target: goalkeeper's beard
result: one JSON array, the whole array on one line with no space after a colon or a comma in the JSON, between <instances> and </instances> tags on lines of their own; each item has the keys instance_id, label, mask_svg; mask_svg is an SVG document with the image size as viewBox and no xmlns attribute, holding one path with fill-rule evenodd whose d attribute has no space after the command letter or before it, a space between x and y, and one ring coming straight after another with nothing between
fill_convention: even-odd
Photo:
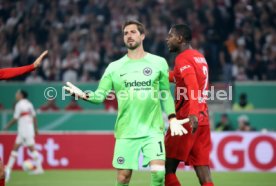
<instances>
[{"instance_id":1,"label":"goalkeeper's beard","mask_svg":"<svg viewBox=\"0 0 276 186\"><path fill-rule=\"evenodd\" d=\"M126 47L130 50L134 50L139 47L141 43L137 42L133 43L135 44L128 43L130 44L126 43L125 42Z\"/></svg>"}]
</instances>

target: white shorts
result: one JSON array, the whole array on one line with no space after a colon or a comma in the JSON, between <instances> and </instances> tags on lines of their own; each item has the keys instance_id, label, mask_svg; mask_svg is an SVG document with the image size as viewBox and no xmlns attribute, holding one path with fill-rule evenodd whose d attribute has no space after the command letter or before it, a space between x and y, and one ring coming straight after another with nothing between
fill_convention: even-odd
<instances>
[{"instance_id":1,"label":"white shorts","mask_svg":"<svg viewBox=\"0 0 276 186\"><path fill-rule=\"evenodd\" d=\"M20 144L26 146L30 146L35 145L35 143L34 136L32 135L23 135L25 136L18 134L16 138L15 144L16 142L16 144Z\"/></svg>"}]
</instances>

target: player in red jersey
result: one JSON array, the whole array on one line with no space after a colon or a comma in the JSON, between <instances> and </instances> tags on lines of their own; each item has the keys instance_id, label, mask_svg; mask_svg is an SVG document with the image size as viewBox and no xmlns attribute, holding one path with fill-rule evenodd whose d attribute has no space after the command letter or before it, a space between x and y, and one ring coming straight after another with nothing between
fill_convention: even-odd
<instances>
[{"instance_id":1,"label":"player in red jersey","mask_svg":"<svg viewBox=\"0 0 276 186\"><path fill-rule=\"evenodd\" d=\"M175 89L175 102L177 119L183 119L189 117L190 121L190 125L185 125L185 128L190 132L184 136L171 137L169 129L165 137L166 157L166 175L165 186L179 186L181 185L176 176L176 170L181 160L187 165L192 165L202 186L213 186L209 166L209 157L211 146L208 107L206 102L208 90L208 65L203 55L196 50L192 49L190 44L192 37L191 29L186 25L180 24L178 25L174 25L170 30L166 40L170 52L175 52L178 54L175 59L174 70L170 72L170 81L172 81L176 84Z\"/></svg>"},{"instance_id":2,"label":"player in red jersey","mask_svg":"<svg viewBox=\"0 0 276 186\"><path fill-rule=\"evenodd\" d=\"M35 61L33 64L24 66L22 67L8 68L0 69L0 80L4 80L16 77L32 71L37 68L40 64L43 58L48 52L49 51L44 51Z\"/></svg>"},{"instance_id":3,"label":"player in red jersey","mask_svg":"<svg viewBox=\"0 0 276 186\"><path fill-rule=\"evenodd\" d=\"M38 67L40 66L41 62L44 57L48 52L49 51L44 51L35 61L33 64L29 65L28 65L21 67L10 68L0 69L0 80L4 80L16 77L32 71ZM5 184L5 177L3 161L2 161L0 157L0 186L4 186Z\"/></svg>"}]
</instances>

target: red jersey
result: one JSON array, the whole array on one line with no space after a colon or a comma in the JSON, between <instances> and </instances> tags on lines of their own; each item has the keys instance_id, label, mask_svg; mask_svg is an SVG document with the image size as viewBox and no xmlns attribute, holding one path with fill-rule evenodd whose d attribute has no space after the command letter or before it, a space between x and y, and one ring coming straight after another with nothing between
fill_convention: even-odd
<instances>
[{"instance_id":1,"label":"red jersey","mask_svg":"<svg viewBox=\"0 0 276 186\"><path fill-rule=\"evenodd\" d=\"M208 85L208 65L204 57L201 53L196 50L189 49L184 51L177 56L175 60L175 66L173 72L174 73L170 72L170 80L174 80L175 84L176 84L175 89L175 96L176 114L178 119L182 119L186 118L190 115L195 115L198 117L199 125L209 125L208 107L206 101L207 101Z\"/></svg>"},{"instance_id":2,"label":"red jersey","mask_svg":"<svg viewBox=\"0 0 276 186\"><path fill-rule=\"evenodd\" d=\"M35 69L33 64L32 64L30 65L29 65L21 67L10 68L0 69L0 80L3 80L13 78L32 71Z\"/></svg>"}]
</instances>

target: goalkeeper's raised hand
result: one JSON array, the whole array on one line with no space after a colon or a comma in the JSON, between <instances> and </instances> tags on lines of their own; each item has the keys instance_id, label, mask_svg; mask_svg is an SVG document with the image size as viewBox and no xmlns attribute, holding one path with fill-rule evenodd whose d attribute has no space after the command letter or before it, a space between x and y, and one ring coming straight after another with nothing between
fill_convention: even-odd
<instances>
[{"instance_id":1,"label":"goalkeeper's raised hand","mask_svg":"<svg viewBox=\"0 0 276 186\"><path fill-rule=\"evenodd\" d=\"M181 125L187 123L190 121L189 118L184 119L180 120L178 120L174 117L170 119L169 120L169 125L171 133L171 136L177 136L175 135L183 136L181 135L186 134L189 132Z\"/></svg>"},{"instance_id":2,"label":"goalkeeper's raised hand","mask_svg":"<svg viewBox=\"0 0 276 186\"><path fill-rule=\"evenodd\" d=\"M88 95L77 87L71 83L69 82L66 83L67 86L63 86L63 88L73 96L76 96L82 99L86 100L88 99Z\"/></svg>"}]
</instances>

